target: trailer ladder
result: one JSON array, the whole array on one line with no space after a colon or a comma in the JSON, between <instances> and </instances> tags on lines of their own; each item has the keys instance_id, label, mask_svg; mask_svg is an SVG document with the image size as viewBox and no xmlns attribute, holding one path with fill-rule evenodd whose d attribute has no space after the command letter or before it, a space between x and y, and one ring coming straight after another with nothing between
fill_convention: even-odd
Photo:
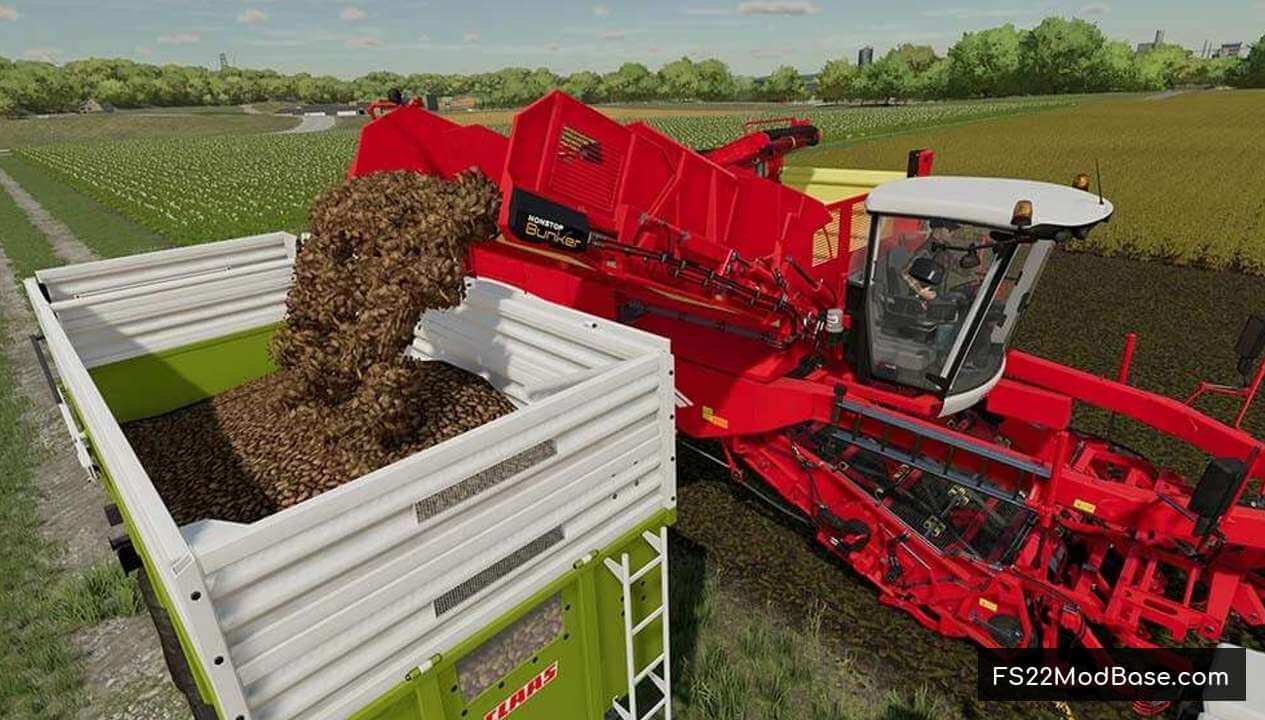
<instances>
[{"instance_id":1,"label":"trailer ladder","mask_svg":"<svg viewBox=\"0 0 1265 720\"><path fill-rule=\"evenodd\" d=\"M622 720L649 720L662 710L664 720L672 720L668 605L669 601L667 542L667 529L665 525L655 533L648 531L642 532L642 537L655 553L652 559L636 571L631 571L629 554L625 552L618 563L609 557L605 561L606 566L621 583L628 692L627 708L616 697L612 706ZM632 599L633 585L657 567L660 568L661 605L634 625ZM660 623L662 635L662 652L642 669L637 670L635 656L635 638L657 621ZM644 715L638 713L637 686L648 676L662 695Z\"/></svg>"}]
</instances>

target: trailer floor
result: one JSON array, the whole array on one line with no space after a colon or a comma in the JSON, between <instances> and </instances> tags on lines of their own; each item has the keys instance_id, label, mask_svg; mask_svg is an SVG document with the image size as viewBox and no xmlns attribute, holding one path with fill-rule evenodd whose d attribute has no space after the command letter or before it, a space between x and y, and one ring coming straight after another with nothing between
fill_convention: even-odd
<instances>
[{"instance_id":1,"label":"trailer floor","mask_svg":"<svg viewBox=\"0 0 1265 720\"><path fill-rule=\"evenodd\" d=\"M243 523L253 522L511 412L515 406L482 378L444 362L420 362L410 365L422 390L421 405L415 412L423 420L410 439L384 452L367 453L360 437L340 434L342 407L291 406L283 399L288 386L285 370L261 377L217 396L156 417L125 423L124 432L178 526L206 518ZM386 462L372 462L381 456Z\"/></svg>"}]
</instances>

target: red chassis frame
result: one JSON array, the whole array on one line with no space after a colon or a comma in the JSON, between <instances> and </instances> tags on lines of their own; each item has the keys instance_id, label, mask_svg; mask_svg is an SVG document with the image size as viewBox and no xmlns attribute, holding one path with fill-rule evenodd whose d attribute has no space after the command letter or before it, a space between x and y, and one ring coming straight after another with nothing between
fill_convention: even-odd
<instances>
[{"instance_id":1,"label":"red chassis frame","mask_svg":"<svg viewBox=\"0 0 1265 720\"><path fill-rule=\"evenodd\" d=\"M1265 512L1239 502L1250 479L1265 477L1261 442L1173 400L1016 351L1009 352L1004 378L979 407L942 420L938 397L857 378L844 343L825 331L827 309L846 307L848 266L868 224L859 195L828 206L778 183L782 156L814 137L798 120L790 132L756 131L706 155L690 151L643 123L621 125L559 92L518 113L509 138L479 126L459 126L410 103L365 126L350 176L401 169L448 176L475 166L503 188L502 237L472 250L472 272L514 284L550 300L671 337L677 364L678 428L687 436L719 440L735 476L747 466L815 524L818 541L879 586L881 601L908 611L927 627L989 646L1100 645L1109 638L1131 646L1151 646L1161 628L1179 641L1191 632L1216 640L1232 610L1252 626L1265 623L1261 570L1265 565ZM1187 481L1101 439L1078 433L1069 425L1077 402L1134 419L1212 456L1242 463L1232 501L1207 532L1199 532ZM580 214L590 230L578 247L524 241L512 215L517 192L526 192ZM929 173L930 153L912 158L911 173Z\"/></svg>"}]
</instances>

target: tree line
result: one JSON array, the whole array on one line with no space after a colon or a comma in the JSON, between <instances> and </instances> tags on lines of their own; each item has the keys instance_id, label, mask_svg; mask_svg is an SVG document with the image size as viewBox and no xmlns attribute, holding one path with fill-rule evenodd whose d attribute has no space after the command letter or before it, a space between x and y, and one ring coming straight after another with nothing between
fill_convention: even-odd
<instances>
[{"instance_id":1,"label":"tree line","mask_svg":"<svg viewBox=\"0 0 1265 720\"><path fill-rule=\"evenodd\" d=\"M825 101L876 101L993 97L1012 95L1157 90L1189 85L1230 85L1265 88L1265 36L1258 41L1246 58L1203 59L1176 45L1162 45L1137 53L1128 43L1107 38L1096 25L1081 20L1050 17L1028 31L1009 24L966 34L941 57L927 45L904 44L862 68L844 58L829 60L810 84L797 69L784 65L763 79L734 74L723 61L680 59L653 70L632 61L607 74L583 70L563 77L547 69L509 68L481 74L400 74L378 70L352 80L305 73L287 75L270 70L228 68L216 71L196 66L142 64L123 59L86 59L60 64L0 58L0 115L74 110L87 98L122 108L156 106L231 105L272 100L318 103L363 101L383 97L395 87L417 94L472 95L484 107L511 107L525 104L558 87L587 102L684 101L794 101L814 96Z\"/></svg>"}]
</instances>

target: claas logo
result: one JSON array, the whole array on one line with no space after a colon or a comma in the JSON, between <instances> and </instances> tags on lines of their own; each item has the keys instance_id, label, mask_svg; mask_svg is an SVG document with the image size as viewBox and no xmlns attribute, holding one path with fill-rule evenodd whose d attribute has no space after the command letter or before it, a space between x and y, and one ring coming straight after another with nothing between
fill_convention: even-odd
<instances>
[{"instance_id":1,"label":"claas logo","mask_svg":"<svg viewBox=\"0 0 1265 720\"><path fill-rule=\"evenodd\" d=\"M558 662L555 661L509 696L504 699L493 709L484 715L483 720L502 720L510 715L522 706L556 678L558 673Z\"/></svg>"}]
</instances>

